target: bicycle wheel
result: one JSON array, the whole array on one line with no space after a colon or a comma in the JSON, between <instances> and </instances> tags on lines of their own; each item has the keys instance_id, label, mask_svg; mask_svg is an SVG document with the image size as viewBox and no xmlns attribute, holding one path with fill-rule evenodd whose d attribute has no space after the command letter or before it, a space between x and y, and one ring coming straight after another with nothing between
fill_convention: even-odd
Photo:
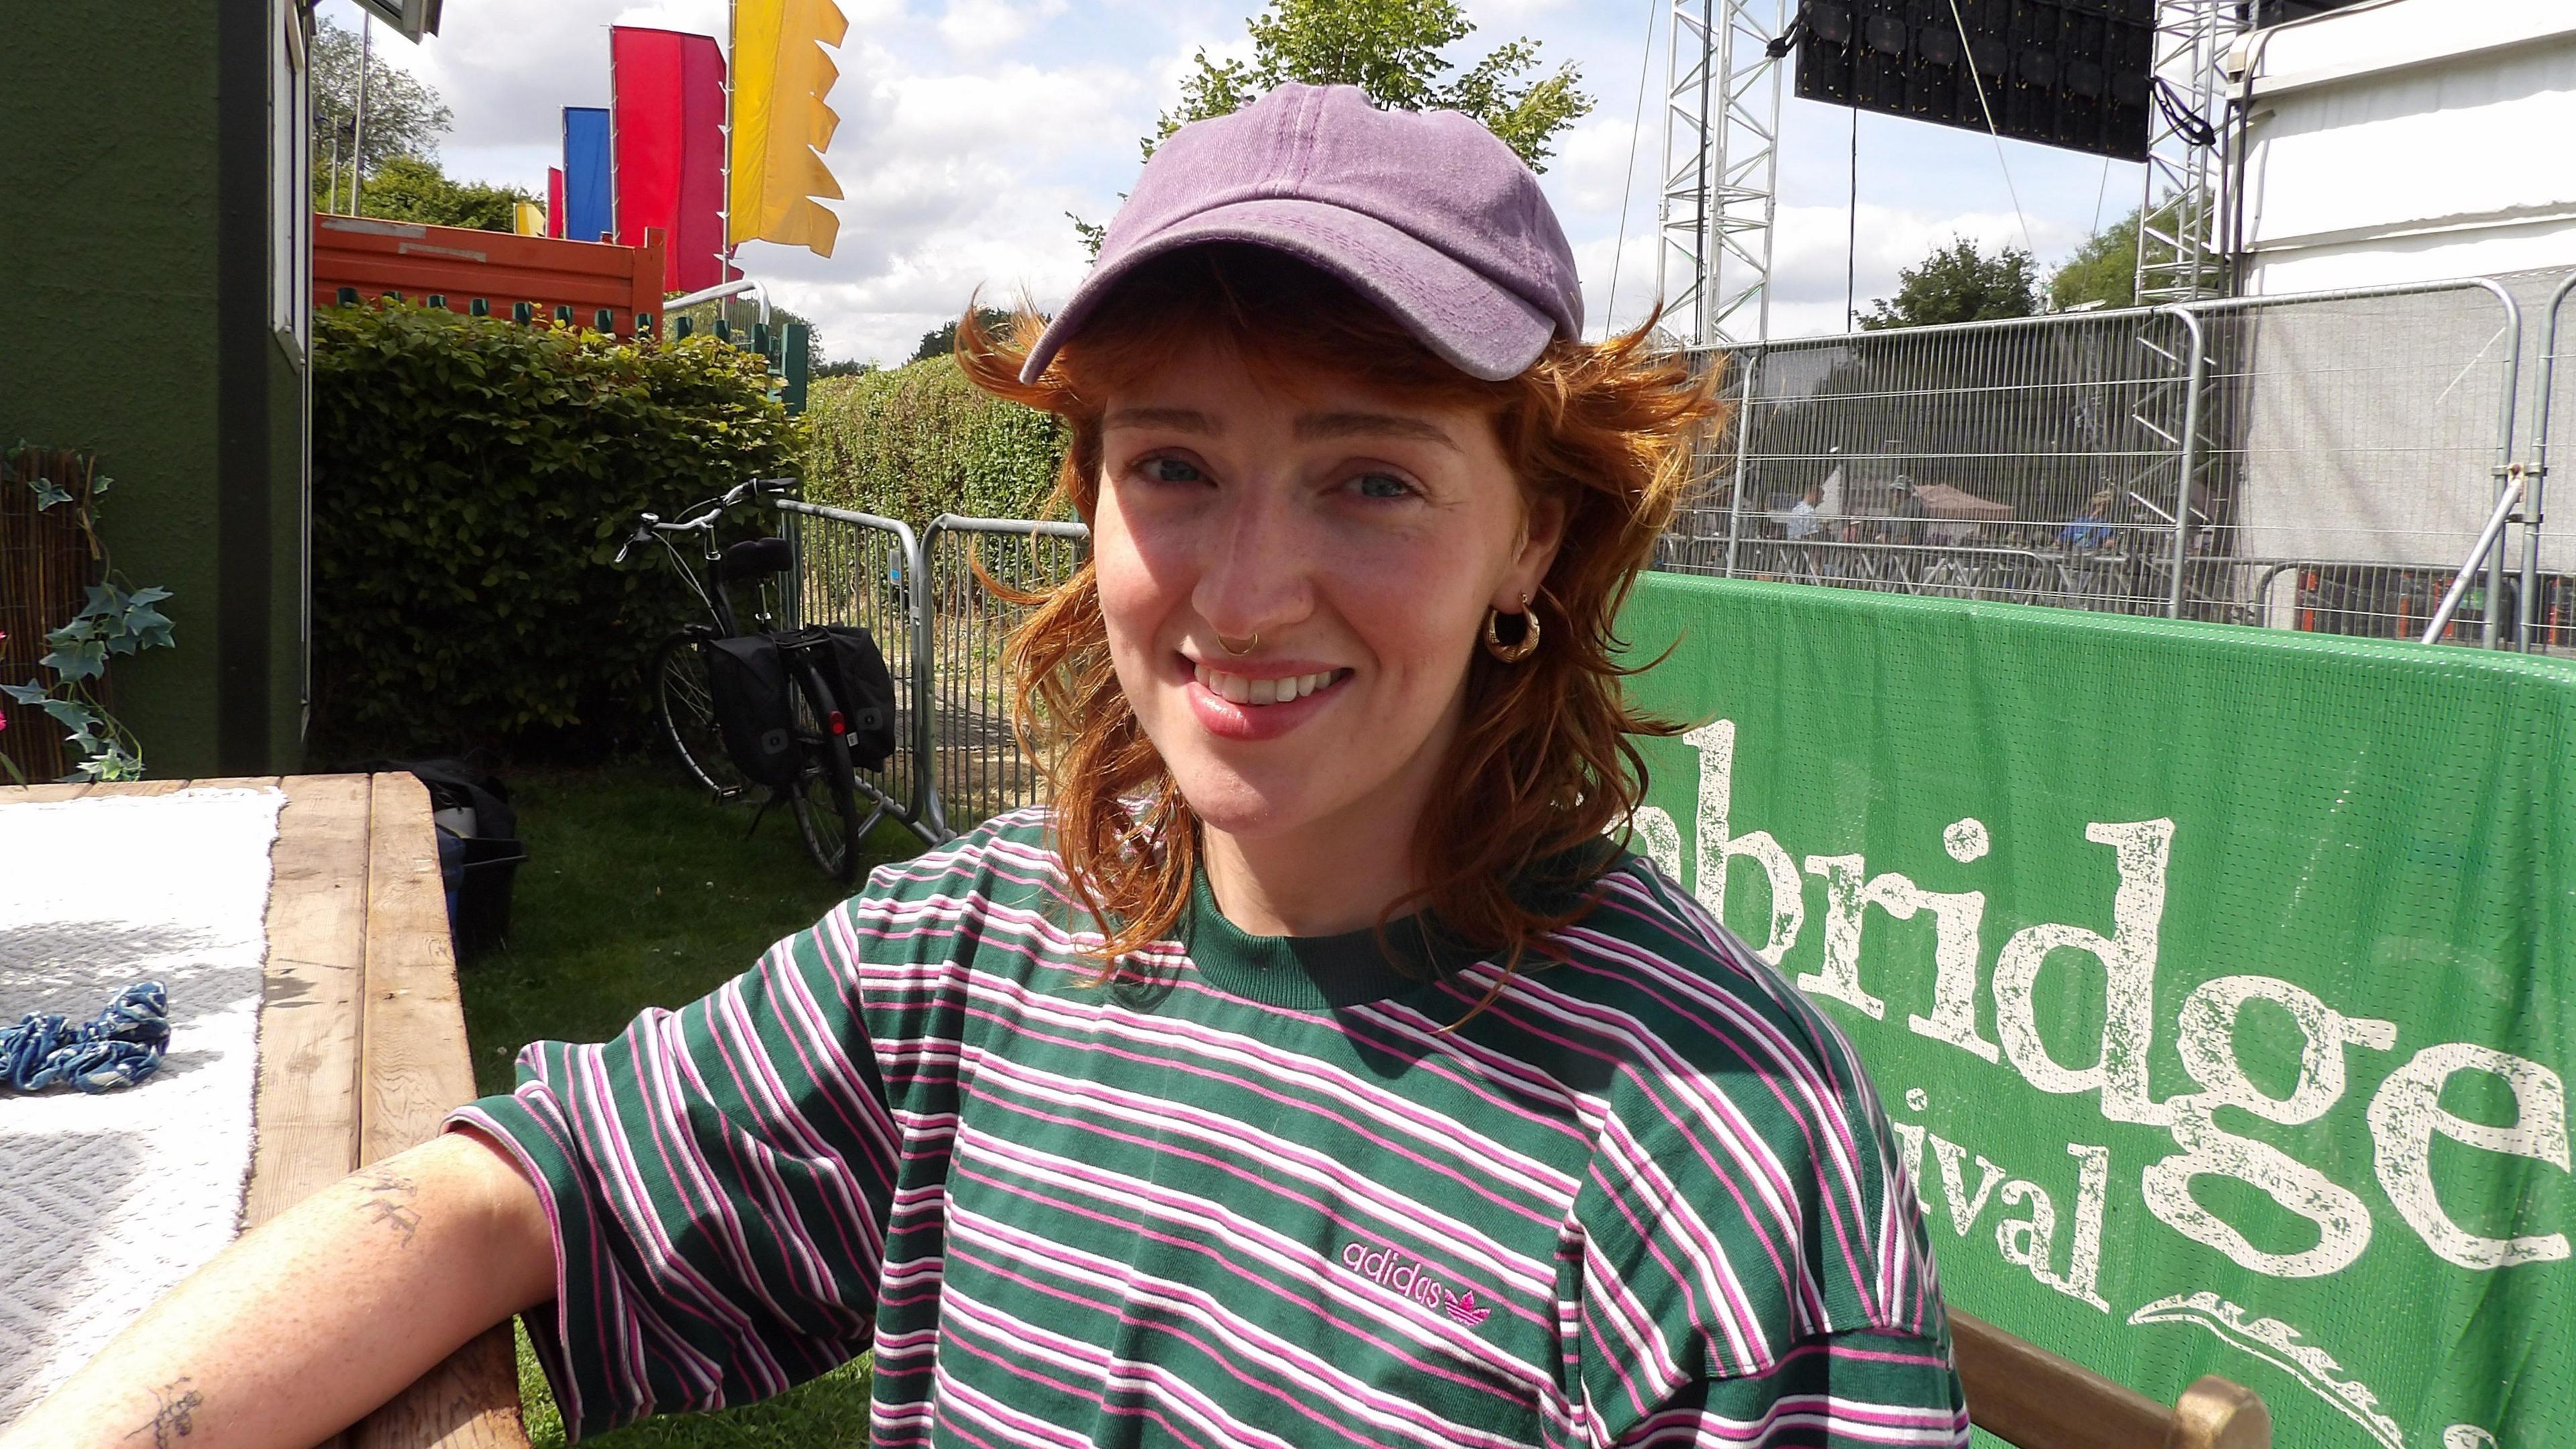
<instances>
[{"instance_id":1,"label":"bicycle wheel","mask_svg":"<svg viewBox=\"0 0 2576 1449\"><path fill-rule=\"evenodd\" d=\"M725 750L715 715L707 656L709 641L700 634L684 632L667 637L658 650L654 675L658 719L665 738L687 772L721 799L737 798L750 784Z\"/></svg>"},{"instance_id":2,"label":"bicycle wheel","mask_svg":"<svg viewBox=\"0 0 2576 1449\"><path fill-rule=\"evenodd\" d=\"M859 843L880 812L871 811L863 823L858 806L858 791L846 735L828 727L837 712L829 690L804 653L790 654L795 687L792 692L793 726L800 757L798 782L784 792L810 855L827 874L846 883L856 882Z\"/></svg>"}]
</instances>

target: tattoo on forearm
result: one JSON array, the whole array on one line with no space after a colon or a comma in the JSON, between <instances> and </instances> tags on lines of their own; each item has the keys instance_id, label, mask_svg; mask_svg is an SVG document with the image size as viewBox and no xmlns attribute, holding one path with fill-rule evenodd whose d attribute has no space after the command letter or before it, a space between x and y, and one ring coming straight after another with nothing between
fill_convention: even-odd
<instances>
[{"instance_id":1,"label":"tattoo on forearm","mask_svg":"<svg viewBox=\"0 0 2576 1449\"><path fill-rule=\"evenodd\" d=\"M193 1386L193 1379L183 1376L153 1391L159 1406L152 1421L129 1432L126 1438L130 1439L149 1431L153 1436L154 1449L171 1449L177 1440L193 1432L193 1414L203 1403L203 1397Z\"/></svg>"},{"instance_id":2,"label":"tattoo on forearm","mask_svg":"<svg viewBox=\"0 0 2576 1449\"><path fill-rule=\"evenodd\" d=\"M358 1175L358 1184L363 1197L360 1209L374 1221L386 1224L399 1231L405 1248L410 1246L422 1219L413 1205L418 1186L410 1179L387 1167L374 1167Z\"/></svg>"}]
</instances>

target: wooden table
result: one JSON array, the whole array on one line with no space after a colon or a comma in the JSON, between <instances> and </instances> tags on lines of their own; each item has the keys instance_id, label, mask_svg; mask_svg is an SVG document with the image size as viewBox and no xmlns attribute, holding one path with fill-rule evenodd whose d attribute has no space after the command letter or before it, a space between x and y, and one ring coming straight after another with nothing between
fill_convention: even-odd
<instances>
[{"instance_id":1,"label":"wooden table","mask_svg":"<svg viewBox=\"0 0 2576 1449\"><path fill-rule=\"evenodd\" d=\"M110 794L155 795L198 786L282 787L287 797L273 851L255 1105L255 1148L245 1207L246 1226L256 1226L363 1165L432 1138L447 1110L475 1097L427 792L410 774L385 774L0 788L0 805ZM398 1397L326 1445L346 1449L529 1449L520 1411L513 1337L506 1323L483 1334Z\"/></svg>"}]
</instances>

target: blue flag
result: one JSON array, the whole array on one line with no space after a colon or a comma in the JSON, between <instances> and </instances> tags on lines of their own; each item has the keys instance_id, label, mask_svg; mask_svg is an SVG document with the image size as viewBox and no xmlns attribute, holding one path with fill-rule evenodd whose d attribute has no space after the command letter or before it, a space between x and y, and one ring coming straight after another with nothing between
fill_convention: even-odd
<instances>
[{"instance_id":1,"label":"blue flag","mask_svg":"<svg viewBox=\"0 0 2576 1449\"><path fill-rule=\"evenodd\" d=\"M610 111L605 108L567 107L563 109L565 194L565 222L562 235L570 239L595 242L614 229L610 140Z\"/></svg>"}]
</instances>

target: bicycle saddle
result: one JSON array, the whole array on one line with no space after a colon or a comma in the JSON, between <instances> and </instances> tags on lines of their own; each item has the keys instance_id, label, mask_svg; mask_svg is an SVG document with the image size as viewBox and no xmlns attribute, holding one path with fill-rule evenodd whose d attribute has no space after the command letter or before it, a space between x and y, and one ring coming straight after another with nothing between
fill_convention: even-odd
<instances>
[{"instance_id":1,"label":"bicycle saddle","mask_svg":"<svg viewBox=\"0 0 2576 1449\"><path fill-rule=\"evenodd\" d=\"M794 549L786 539L774 536L743 540L723 549L717 569L720 578L728 580L783 574L794 566Z\"/></svg>"}]
</instances>

